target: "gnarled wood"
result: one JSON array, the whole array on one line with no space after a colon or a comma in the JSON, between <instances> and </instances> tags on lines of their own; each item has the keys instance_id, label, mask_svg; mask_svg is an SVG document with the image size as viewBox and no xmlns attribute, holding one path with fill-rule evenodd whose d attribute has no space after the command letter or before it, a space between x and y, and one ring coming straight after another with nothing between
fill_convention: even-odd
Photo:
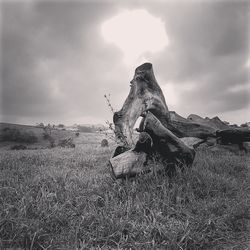
<instances>
[{"instance_id":1,"label":"gnarled wood","mask_svg":"<svg viewBox=\"0 0 250 250\"><path fill-rule=\"evenodd\" d=\"M193 149L195 149L201 144L205 142L205 140L199 138L193 137L182 137L184 138L180 138L182 142L183 142L189 147Z\"/></svg>"},{"instance_id":2,"label":"gnarled wood","mask_svg":"<svg viewBox=\"0 0 250 250\"><path fill-rule=\"evenodd\" d=\"M196 115L189 116L190 118L194 118L199 117L196 119L187 119L181 116L175 112L174 111L170 111L171 124L176 130L180 131L180 136L177 137L194 137L202 139L206 139L209 137L215 137L215 133L219 128L220 127L211 126L212 123L207 122L202 118ZM204 120L204 123L199 121Z\"/></svg>"},{"instance_id":3,"label":"gnarled wood","mask_svg":"<svg viewBox=\"0 0 250 250\"><path fill-rule=\"evenodd\" d=\"M144 171L147 171L146 167L147 155L150 154L152 146L152 138L147 133L143 132L144 133L141 133L137 142L133 150L129 150L125 147L118 146L115 151L113 158L110 159L109 164L110 167L112 171L113 177L118 178L131 177L141 173Z\"/></svg>"},{"instance_id":4,"label":"gnarled wood","mask_svg":"<svg viewBox=\"0 0 250 250\"><path fill-rule=\"evenodd\" d=\"M211 118L207 118L209 117L203 118L199 116L194 114L190 114L187 118L188 121L192 121L192 122L207 126L207 127L211 127L217 130L229 129L229 126L222 121L217 116L210 119Z\"/></svg>"},{"instance_id":5,"label":"gnarled wood","mask_svg":"<svg viewBox=\"0 0 250 250\"><path fill-rule=\"evenodd\" d=\"M244 147L244 142L250 142L250 129L244 128L235 128L233 129L229 129L218 131L216 132L217 142L219 144L225 145L230 144L236 144L238 145L240 150L245 150L243 151L247 152L247 150L245 146Z\"/></svg>"},{"instance_id":6,"label":"gnarled wood","mask_svg":"<svg viewBox=\"0 0 250 250\"><path fill-rule=\"evenodd\" d=\"M144 131L148 133L151 137L153 141L153 146L155 151L159 152L164 159L171 163L177 163L182 165L185 164L189 165L192 164L195 156L195 151L189 147L179 138L172 133L172 132L162 125L160 121L150 112L148 112L145 119L144 124Z\"/></svg>"},{"instance_id":7,"label":"gnarled wood","mask_svg":"<svg viewBox=\"0 0 250 250\"><path fill-rule=\"evenodd\" d=\"M131 88L128 97L127 97L121 110L115 113L113 117L113 121L115 125L115 136L128 146L132 147L133 143L132 136L133 128L138 118L143 115L145 111L149 111L155 115L162 124L165 127L174 133L177 137L195 137L203 139L210 137L215 137L216 129L206 124L196 123L184 118L175 120L176 113L170 113L167 106L163 93L155 78L152 65L151 63L145 63L136 68L134 76L130 83L131 83Z\"/></svg>"},{"instance_id":8,"label":"gnarled wood","mask_svg":"<svg viewBox=\"0 0 250 250\"><path fill-rule=\"evenodd\" d=\"M138 118L147 110L149 110L159 118L166 127L169 122L169 115L168 110L163 93L156 80L153 72L153 68L151 63L146 63L136 68L135 72L134 77L131 81L131 88L128 96L121 110L115 113L113 119L115 126L115 132L118 139L122 139L123 136L125 136L127 141L130 146L133 145L132 134L133 128Z\"/></svg>"},{"instance_id":9,"label":"gnarled wood","mask_svg":"<svg viewBox=\"0 0 250 250\"><path fill-rule=\"evenodd\" d=\"M114 177L117 178L132 177L142 172L143 172L144 165L146 161L147 155L145 152L137 152L133 150L129 150L115 157L110 159L109 164L111 168Z\"/></svg>"},{"instance_id":10,"label":"gnarled wood","mask_svg":"<svg viewBox=\"0 0 250 250\"><path fill-rule=\"evenodd\" d=\"M171 125L177 130L180 131L180 136L178 137L194 137L202 139L206 139L209 137L215 137L216 131L217 130L213 128L208 126L196 123L190 122L185 122L171 121Z\"/></svg>"},{"instance_id":11,"label":"gnarled wood","mask_svg":"<svg viewBox=\"0 0 250 250\"><path fill-rule=\"evenodd\" d=\"M145 171L149 171L148 162L153 159L157 155L159 161L165 164L166 169L175 169L176 165L182 166L192 164L195 156L195 151L191 146L195 147L205 141L209 145L213 146L217 136L219 143L236 143L243 148L243 142L250 140L250 131L240 131L235 129L219 131L216 130L229 127L217 117L211 119L207 118L204 119L196 115L190 115L188 120L173 112L169 112L163 93L155 78L152 65L148 62L138 67L135 71L134 77L131 82L131 88L128 96L121 110L115 113L113 117L116 137L122 141L123 145L117 147L109 163L115 178L127 177L136 175ZM132 139L133 128L137 120L141 115L143 118L139 127L138 131L141 132L139 139L135 144ZM179 139L182 137L190 137L187 139Z\"/></svg>"},{"instance_id":12,"label":"gnarled wood","mask_svg":"<svg viewBox=\"0 0 250 250\"><path fill-rule=\"evenodd\" d=\"M163 93L154 76L152 64L146 63L136 68L134 77L131 83L131 87L130 92L121 110L115 113L113 119L115 126L115 131L116 137L122 141L124 146L119 146L110 160L109 164L112 170L114 177L117 178L133 176L146 170L147 161L154 153L158 154L163 162L167 163L173 167L177 164L181 165L185 164L189 165L193 162L195 154L194 150L181 141L177 136L185 136L189 132L180 126L176 126L171 122L170 115ZM143 116L139 129L141 133L137 142L134 148L127 151L128 148L132 148L134 144L132 138L132 134L135 123L140 116Z\"/></svg>"},{"instance_id":13,"label":"gnarled wood","mask_svg":"<svg viewBox=\"0 0 250 250\"><path fill-rule=\"evenodd\" d=\"M235 128L236 129L229 129L218 131L216 132L216 136L219 143L224 144L232 143L233 144L238 144L244 142L249 142L250 140L250 129L244 128L239 129Z\"/></svg>"},{"instance_id":14,"label":"gnarled wood","mask_svg":"<svg viewBox=\"0 0 250 250\"><path fill-rule=\"evenodd\" d=\"M151 171L150 167L147 168L147 160L154 157L155 152L160 156L159 160L164 163L166 172L171 171L169 172L173 173L176 164L180 166L192 164L195 155L195 151L191 148L186 145L182 140L175 136L171 131L164 127L160 121L149 111L148 111L144 121L143 128L144 132L141 133L137 142L134 148L128 151L122 153L112 158L109 163L113 174L115 178L130 177L146 171L146 172Z\"/></svg>"}]
</instances>

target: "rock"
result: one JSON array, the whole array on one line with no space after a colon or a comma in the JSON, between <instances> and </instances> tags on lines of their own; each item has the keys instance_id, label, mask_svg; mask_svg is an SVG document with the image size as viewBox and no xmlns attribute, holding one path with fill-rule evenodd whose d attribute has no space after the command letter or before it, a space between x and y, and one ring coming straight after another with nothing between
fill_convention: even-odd
<instances>
[{"instance_id":1,"label":"rock","mask_svg":"<svg viewBox=\"0 0 250 250\"><path fill-rule=\"evenodd\" d=\"M109 146L108 141L107 139L103 139L101 142L101 147L108 147Z\"/></svg>"}]
</instances>

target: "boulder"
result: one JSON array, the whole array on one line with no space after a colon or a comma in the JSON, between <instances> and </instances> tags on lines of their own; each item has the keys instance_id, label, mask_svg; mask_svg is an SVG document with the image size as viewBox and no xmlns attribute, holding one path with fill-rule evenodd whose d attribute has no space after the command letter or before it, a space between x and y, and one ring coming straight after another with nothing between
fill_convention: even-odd
<instances>
[{"instance_id":1,"label":"boulder","mask_svg":"<svg viewBox=\"0 0 250 250\"><path fill-rule=\"evenodd\" d=\"M108 141L107 139L103 139L101 142L101 147L108 147L109 146Z\"/></svg>"}]
</instances>

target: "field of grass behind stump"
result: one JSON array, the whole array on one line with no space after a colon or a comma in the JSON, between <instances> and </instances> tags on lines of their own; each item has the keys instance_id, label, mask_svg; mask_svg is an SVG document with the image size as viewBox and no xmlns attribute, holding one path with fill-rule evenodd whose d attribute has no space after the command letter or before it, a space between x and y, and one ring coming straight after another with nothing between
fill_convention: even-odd
<instances>
[{"instance_id":1,"label":"field of grass behind stump","mask_svg":"<svg viewBox=\"0 0 250 250\"><path fill-rule=\"evenodd\" d=\"M204 150L198 151L192 169L187 169L170 180L167 176L158 175L153 173L128 180L116 181L111 179L107 164L113 149L112 147L102 148L100 144L100 138L93 133L89 143L78 144L75 149L66 149L60 148L16 151L0 150L0 249L12 248L29 249L234 249L248 249L250 245L250 156L218 152L214 153Z\"/></svg>"}]
</instances>

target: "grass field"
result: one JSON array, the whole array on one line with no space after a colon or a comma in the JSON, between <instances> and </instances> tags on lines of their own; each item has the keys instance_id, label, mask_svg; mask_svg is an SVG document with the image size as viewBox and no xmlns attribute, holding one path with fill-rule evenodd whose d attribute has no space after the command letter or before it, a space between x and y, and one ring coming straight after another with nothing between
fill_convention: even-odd
<instances>
[{"instance_id":1,"label":"grass field","mask_svg":"<svg viewBox=\"0 0 250 250\"><path fill-rule=\"evenodd\" d=\"M0 236L1 240L0 249L142 249L250 249L250 156L230 153L210 152L203 149L197 152L196 159L192 169L179 173L172 179L152 173L129 180L115 181L111 179L107 163L114 148L112 144L107 148L100 147L100 141L105 136L98 134L87 134L82 133L75 140L77 148L71 149L56 148L48 149L12 151L5 146L0 151Z\"/></svg>"}]
</instances>

